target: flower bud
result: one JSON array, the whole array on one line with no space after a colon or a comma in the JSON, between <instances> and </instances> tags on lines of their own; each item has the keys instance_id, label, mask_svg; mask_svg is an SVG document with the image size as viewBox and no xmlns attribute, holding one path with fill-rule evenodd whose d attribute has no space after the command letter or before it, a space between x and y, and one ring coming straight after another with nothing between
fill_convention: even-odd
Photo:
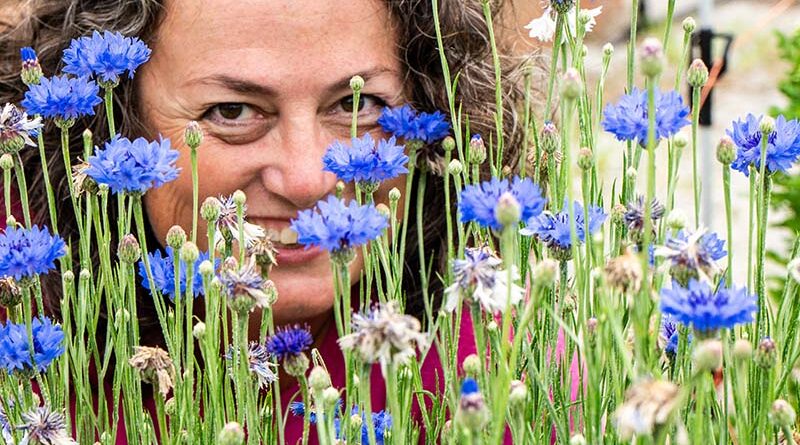
<instances>
[{"instance_id":1,"label":"flower bud","mask_svg":"<svg viewBox=\"0 0 800 445\"><path fill-rule=\"evenodd\" d=\"M298 354L293 354L287 357L284 361L284 368L288 375L295 377L303 376L308 368L310 363L308 356L302 352Z\"/></svg>"},{"instance_id":2,"label":"flower bud","mask_svg":"<svg viewBox=\"0 0 800 445\"><path fill-rule=\"evenodd\" d=\"M20 50L21 60L21 79L26 86L35 85L39 84L40 80L43 75L42 69L36 53L31 47L25 47Z\"/></svg>"},{"instance_id":3,"label":"flower bud","mask_svg":"<svg viewBox=\"0 0 800 445\"><path fill-rule=\"evenodd\" d=\"M352 77L351 78L349 84L350 87L355 93L356 91L360 92L363 88L365 84L365 81L362 76L356 75Z\"/></svg>"},{"instance_id":4,"label":"flower bud","mask_svg":"<svg viewBox=\"0 0 800 445\"><path fill-rule=\"evenodd\" d=\"M689 140L685 132L680 132L675 135L673 139L673 143L675 147L681 149L685 148L688 144Z\"/></svg>"},{"instance_id":5,"label":"flower bud","mask_svg":"<svg viewBox=\"0 0 800 445\"><path fill-rule=\"evenodd\" d=\"M696 28L696 23L692 16L685 18L682 23L682 27L685 33L689 34L693 33Z\"/></svg>"},{"instance_id":6,"label":"flower bud","mask_svg":"<svg viewBox=\"0 0 800 445\"><path fill-rule=\"evenodd\" d=\"M675 209L667 216L666 223L669 228L675 231L683 230L688 225L687 218L684 212L679 209Z\"/></svg>"},{"instance_id":7,"label":"flower bud","mask_svg":"<svg viewBox=\"0 0 800 445\"><path fill-rule=\"evenodd\" d=\"M449 136L446 136L442 141L442 146L445 151L451 151L455 149L456 143L453 137Z\"/></svg>"},{"instance_id":8,"label":"flower bud","mask_svg":"<svg viewBox=\"0 0 800 445\"><path fill-rule=\"evenodd\" d=\"M604 57L609 57L613 56L615 50L613 45L610 42L605 44L602 48L602 52Z\"/></svg>"},{"instance_id":9,"label":"flower bud","mask_svg":"<svg viewBox=\"0 0 800 445\"><path fill-rule=\"evenodd\" d=\"M177 412L177 405L176 401L174 397L169 398L164 404L164 408L165 412L168 416L174 416Z\"/></svg>"},{"instance_id":10,"label":"flower bud","mask_svg":"<svg viewBox=\"0 0 800 445\"><path fill-rule=\"evenodd\" d=\"M221 292L224 287L224 285L220 279L216 276L214 276L209 284L210 284L211 289L212 289L216 292Z\"/></svg>"},{"instance_id":11,"label":"flower bud","mask_svg":"<svg viewBox=\"0 0 800 445\"><path fill-rule=\"evenodd\" d=\"M363 421L363 417L361 415L357 414L353 414L350 418L351 429L352 428L356 431L357 431L361 430Z\"/></svg>"},{"instance_id":12,"label":"flower bud","mask_svg":"<svg viewBox=\"0 0 800 445\"><path fill-rule=\"evenodd\" d=\"M573 8L574 4L574 0L559 0L555 1L549 2L551 6L556 12L560 14L564 14L568 12Z\"/></svg>"},{"instance_id":13,"label":"flower bud","mask_svg":"<svg viewBox=\"0 0 800 445\"><path fill-rule=\"evenodd\" d=\"M246 202L246 196L244 192L238 189L233 193L232 198L233 202L238 206L243 206Z\"/></svg>"},{"instance_id":14,"label":"flower bud","mask_svg":"<svg viewBox=\"0 0 800 445\"><path fill-rule=\"evenodd\" d=\"M612 224L621 226L625 224L625 215L627 212L627 207L619 202L612 207L610 219Z\"/></svg>"},{"instance_id":15,"label":"flower bud","mask_svg":"<svg viewBox=\"0 0 800 445\"><path fill-rule=\"evenodd\" d=\"M222 204L218 198L214 197L209 197L205 199L200 208L200 214L202 218L206 221L210 223L215 223L219 218L222 208Z\"/></svg>"},{"instance_id":16,"label":"flower bud","mask_svg":"<svg viewBox=\"0 0 800 445\"><path fill-rule=\"evenodd\" d=\"M592 149L585 147L581 148L578 154L578 165L582 170L587 171L591 170L594 165L594 159Z\"/></svg>"},{"instance_id":17,"label":"flower bud","mask_svg":"<svg viewBox=\"0 0 800 445\"><path fill-rule=\"evenodd\" d=\"M139 260L141 254L141 250L138 242L135 236L131 234L127 234L123 236L118 245L117 254L120 260L128 264L132 264Z\"/></svg>"},{"instance_id":18,"label":"flower bud","mask_svg":"<svg viewBox=\"0 0 800 445\"><path fill-rule=\"evenodd\" d=\"M771 421L776 427L783 428L791 428L794 424L796 420L796 413L793 407L784 399L778 399L773 402L770 410L769 417Z\"/></svg>"},{"instance_id":19,"label":"flower bud","mask_svg":"<svg viewBox=\"0 0 800 445\"><path fill-rule=\"evenodd\" d=\"M692 357L695 367L698 372L709 372L718 370L722 367L723 351L722 343L719 340L713 339L700 342L694 349Z\"/></svg>"},{"instance_id":20,"label":"flower bud","mask_svg":"<svg viewBox=\"0 0 800 445\"><path fill-rule=\"evenodd\" d=\"M194 326L192 332L194 338L198 340L200 340L204 337L206 329L206 326L204 322L200 321L198 321Z\"/></svg>"},{"instance_id":21,"label":"flower bud","mask_svg":"<svg viewBox=\"0 0 800 445\"><path fill-rule=\"evenodd\" d=\"M203 132L198 122L194 121L190 121L187 125L185 129L184 138L186 145L195 150L199 147L203 140Z\"/></svg>"},{"instance_id":22,"label":"flower bud","mask_svg":"<svg viewBox=\"0 0 800 445\"><path fill-rule=\"evenodd\" d=\"M759 127L760 132L764 135L767 136L771 135L775 130L775 119L770 116L764 116L760 122Z\"/></svg>"},{"instance_id":23,"label":"flower bud","mask_svg":"<svg viewBox=\"0 0 800 445\"><path fill-rule=\"evenodd\" d=\"M688 70L687 77L688 81L690 85L696 88L701 88L707 83L709 76L709 71L707 67L704 62L700 59L695 59L691 64Z\"/></svg>"},{"instance_id":24,"label":"flower bud","mask_svg":"<svg viewBox=\"0 0 800 445\"><path fill-rule=\"evenodd\" d=\"M75 278L74 273L70 270L66 270L62 275L62 279L64 283L69 284L73 283Z\"/></svg>"},{"instance_id":25,"label":"flower bud","mask_svg":"<svg viewBox=\"0 0 800 445\"><path fill-rule=\"evenodd\" d=\"M12 215L8 215L6 219L6 227L13 227L17 226L17 222L16 218Z\"/></svg>"},{"instance_id":26,"label":"flower bud","mask_svg":"<svg viewBox=\"0 0 800 445\"><path fill-rule=\"evenodd\" d=\"M573 435L570 439L569 445L586 445L586 442L587 443L585 438L582 434L578 433L578 434Z\"/></svg>"},{"instance_id":27,"label":"flower bud","mask_svg":"<svg viewBox=\"0 0 800 445\"><path fill-rule=\"evenodd\" d=\"M340 398L339 390L331 386L330 386L322 390L321 398L322 404L328 409L335 407Z\"/></svg>"},{"instance_id":28,"label":"flower bud","mask_svg":"<svg viewBox=\"0 0 800 445\"><path fill-rule=\"evenodd\" d=\"M223 427L218 436L218 445L240 445L244 444L245 438L245 434L243 429L239 423L235 422L229 422Z\"/></svg>"},{"instance_id":29,"label":"flower bud","mask_svg":"<svg viewBox=\"0 0 800 445\"><path fill-rule=\"evenodd\" d=\"M482 138L479 134L474 134L471 138L469 145L469 157L468 159L471 164L479 165L483 163L486 159L487 155L486 148L484 142Z\"/></svg>"},{"instance_id":30,"label":"flower bud","mask_svg":"<svg viewBox=\"0 0 800 445\"><path fill-rule=\"evenodd\" d=\"M79 280L82 281L86 281L90 279L91 278L91 274L89 270L87 269L81 269L79 273Z\"/></svg>"},{"instance_id":31,"label":"flower bud","mask_svg":"<svg viewBox=\"0 0 800 445\"><path fill-rule=\"evenodd\" d=\"M477 377L483 371L480 358L477 354L470 354L462 361L462 367L465 373L469 376L473 377Z\"/></svg>"},{"instance_id":32,"label":"flower bud","mask_svg":"<svg viewBox=\"0 0 800 445\"><path fill-rule=\"evenodd\" d=\"M387 219L391 218L391 211L389 207L385 204L383 203L379 203L375 206L377 211Z\"/></svg>"},{"instance_id":33,"label":"flower bud","mask_svg":"<svg viewBox=\"0 0 800 445\"><path fill-rule=\"evenodd\" d=\"M546 153L551 154L557 151L560 146L560 137L557 129L554 123L550 121L546 121L542 128L540 138L540 142L542 146L542 150Z\"/></svg>"},{"instance_id":34,"label":"flower bud","mask_svg":"<svg viewBox=\"0 0 800 445\"><path fill-rule=\"evenodd\" d=\"M534 285L546 287L551 287L555 282L558 276L559 270L559 265L554 259L545 259L538 262L533 268L533 281Z\"/></svg>"},{"instance_id":35,"label":"flower bud","mask_svg":"<svg viewBox=\"0 0 800 445\"><path fill-rule=\"evenodd\" d=\"M448 172L450 175L457 176L461 175L463 171L463 165L458 159L455 159L451 160L448 166Z\"/></svg>"},{"instance_id":36,"label":"flower bud","mask_svg":"<svg viewBox=\"0 0 800 445\"><path fill-rule=\"evenodd\" d=\"M331 386L331 382L329 373L323 367L319 366L315 366L311 371L308 379L310 387L316 392L321 391Z\"/></svg>"},{"instance_id":37,"label":"flower bud","mask_svg":"<svg viewBox=\"0 0 800 445\"><path fill-rule=\"evenodd\" d=\"M204 260L199 264L198 269L199 273L204 277L210 277L214 272L214 267L210 260Z\"/></svg>"},{"instance_id":38,"label":"flower bud","mask_svg":"<svg viewBox=\"0 0 800 445\"><path fill-rule=\"evenodd\" d=\"M787 268L790 276L796 283L796 284L800 284L800 258L793 258L788 264Z\"/></svg>"},{"instance_id":39,"label":"flower bud","mask_svg":"<svg viewBox=\"0 0 800 445\"><path fill-rule=\"evenodd\" d=\"M732 353L734 360L742 362L749 361L752 357L753 351L752 344L748 340L744 339L737 339L734 344Z\"/></svg>"},{"instance_id":40,"label":"flower bud","mask_svg":"<svg viewBox=\"0 0 800 445\"><path fill-rule=\"evenodd\" d=\"M504 192L499 198L495 210L495 217L500 224L504 227L508 227L518 223L521 216L521 212L520 205L516 198L509 192Z\"/></svg>"},{"instance_id":41,"label":"flower bud","mask_svg":"<svg viewBox=\"0 0 800 445\"><path fill-rule=\"evenodd\" d=\"M346 184L342 181L340 180L336 182L335 189L335 194L337 198L341 199L343 194L346 187Z\"/></svg>"},{"instance_id":42,"label":"flower bud","mask_svg":"<svg viewBox=\"0 0 800 445\"><path fill-rule=\"evenodd\" d=\"M510 385L509 403L512 408L516 408L518 409L526 403L528 395L527 386L522 382L518 380L513 380Z\"/></svg>"},{"instance_id":43,"label":"flower bud","mask_svg":"<svg viewBox=\"0 0 800 445\"><path fill-rule=\"evenodd\" d=\"M176 251L180 249L187 240L187 236L184 230L178 225L173 225L168 231L166 237L166 242L168 246L176 250Z\"/></svg>"},{"instance_id":44,"label":"flower bud","mask_svg":"<svg viewBox=\"0 0 800 445\"><path fill-rule=\"evenodd\" d=\"M721 137L717 146L716 155L719 162L726 166L730 165L736 158L736 149L733 141L728 135Z\"/></svg>"},{"instance_id":45,"label":"flower bud","mask_svg":"<svg viewBox=\"0 0 800 445\"><path fill-rule=\"evenodd\" d=\"M771 338L765 337L759 342L758 347L755 353L755 361L757 365L764 369L768 369L774 366L776 362L777 356L776 344Z\"/></svg>"},{"instance_id":46,"label":"flower bud","mask_svg":"<svg viewBox=\"0 0 800 445\"><path fill-rule=\"evenodd\" d=\"M660 40L651 37L645 39L640 49L640 53L641 71L646 77L651 78L658 76L663 70L664 61L663 46Z\"/></svg>"},{"instance_id":47,"label":"flower bud","mask_svg":"<svg viewBox=\"0 0 800 445\"><path fill-rule=\"evenodd\" d=\"M592 336L596 335L599 322L597 318L595 317L590 317L586 322L586 330L588 335Z\"/></svg>"},{"instance_id":48,"label":"flower bud","mask_svg":"<svg viewBox=\"0 0 800 445\"><path fill-rule=\"evenodd\" d=\"M583 82L578 71L574 68L568 68L563 75L561 81L561 95L568 100L576 100L583 92Z\"/></svg>"},{"instance_id":49,"label":"flower bud","mask_svg":"<svg viewBox=\"0 0 800 445\"><path fill-rule=\"evenodd\" d=\"M4 153L0 158L0 167L4 170L10 170L14 168L14 161L12 155L8 153Z\"/></svg>"},{"instance_id":50,"label":"flower bud","mask_svg":"<svg viewBox=\"0 0 800 445\"><path fill-rule=\"evenodd\" d=\"M199 257L199 250L196 244L190 241L186 241L182 246L180 252L180 259L187 264L193 265Z\"/></svg>"},{"instance_id":51,"label":"flower bud","mask_svg":"<svg viewBox=\"0 0 800 445\"><path fill-rule=\"evenodd\" d=\"M397 202L399 201L401 197L401 193L400 191L397 187L393 187L389 192L388 195L390 202Z\"/></svg>"},{"instance_id":52,"label":"flower bud","mask_svg":"<svg viewBox=\"0 0 800 445\"><path fill-rule=\"evenodd\" d=\"M627 169L625 174L626 174L627 179L631 182L635 182L638 176L638 172L636 168L631 166Z\"/></svg>"},{"instance_id":53,"label":"flower bud","mask_svg":"<svg viewBox=\"0 0 800 445\"><path fill-rule=\"evenodd\" d=\"M13 277L5 277L0 279L0 306L7 308L12 308L19 304L22 300L22 291Z\"/></svg>"}]
</instances>

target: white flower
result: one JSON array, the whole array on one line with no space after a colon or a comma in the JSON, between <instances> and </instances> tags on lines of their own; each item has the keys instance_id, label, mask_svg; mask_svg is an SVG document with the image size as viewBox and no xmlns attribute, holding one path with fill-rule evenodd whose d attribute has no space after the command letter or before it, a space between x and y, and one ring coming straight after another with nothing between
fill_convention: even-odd
<instances>
[{"instance_id":1,"label":"white flower","mask_svg":"<svg viewBox=\"0 0 800 445\"><path fill-rule=\"evenodd\" d=\"M529 37L538 39L543 42L548 42L553 40L556 30L556 21L555 19L556 13L551 7L547 7L541 17L534 19L524 28L529 29ZM589 19L585 26L585 33L591 32L596 24L596 17L602 13L602 6L595 8L581 10L588 14ZM577 19L575 7L567 13L566 21L571 35L576 35L576 23ZM566 35L562 38L566 39Z\"/></svg>"},{"instance_id":2,"label":"white flower","mask_svg":"<svg viewBox=\"0 0 800 445\"><path fill-rule=\"evenodd\" d=\"M487 312L493 313L505 311L507 307L518 304L523 296L525 290L513 282L519 280L519 274L515 267L511 272L512 284L508 282L509 272L498 267L503 263L486 249L468 248L465 251L465 260L453 260L454 283L444 290L447 297L444 309L451 312L457 307L462 296L476 302Z\"/></svg>"},{"instance_id":3,"label":"white flower","mask_svg":"<svg viewBox=\"0 0 800 445\"><path fill-rule=\"evenodd\" d=\"M232 196L227 197L220 197L220 201L221 205L219 217L216 224L215 242L216 248L223 247L227 237L235 241L239 240L239 228L236 204ZM245 247L251 247L257 240L266 236L266 231L260 226L243 220L243 230ZM246 205L243 211L243 219L246 215Z\"/></svg>"}]
</instances>

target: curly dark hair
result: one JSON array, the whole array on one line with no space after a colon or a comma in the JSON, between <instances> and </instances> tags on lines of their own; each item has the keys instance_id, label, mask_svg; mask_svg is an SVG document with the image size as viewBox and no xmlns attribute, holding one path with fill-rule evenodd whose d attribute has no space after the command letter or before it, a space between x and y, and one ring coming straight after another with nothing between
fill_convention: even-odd
<instances>
[{"instance_id":1,"label":"curly dark hair","mask_svg":"<svg viewBox=\"0 0 800 445\"><path fill-rule=\"evenodd\" d=\"M111 30L138 37L148 44L155 38L165 10L164 0L30 0L20 3L19 18L0 23L0 103L19 103L27 89L19 77L19 49L27 45L35 48L44 73L56 73L61 67L62 51L71 40L97 30ZM439 0L439 12L443 45L452 75L458 74L457 103L469 119L471 133L492 134L495 129L495 75L487 25L482 10L482 2L475 0ZM434 25L431 0L386 0L391 16L398 26L400 59L404 61L408 98L417 109L448 111L449 107ZM515 168L519 163L524 125L521 112L523 66L533 66L543 72L535 54L523 58L507 56L501 58L502 72L505 158L502 164ZM424 248L439 272L447 267L446 260L444 181L440 176L430 173L425 193ZM60 159L59 131L49 122L44 130L47 161L53 184L59 221L59 233L66 239L75 239L78 233L70 202L64 164ZM135 82L123 81L114 94L115 121L128 137L147 133L139 116ZM423 319L422 289L419 280L418 238L416 230L409 230L403 288L407 294L407 311ZM22 157L29 182L29 194L34 223L48 224L48 207L39 157L37 150L27 150ZM159 332L152 297L140 291L139 306L142 332ZM61 285L59 277L49 276L43 280L46 311L58 315ZM74 129L91 129L96 141L109 138L104 111L100 109L95 116L79 120ZM71 135L73 165L81 154L80 131L74 130ZM430 283L430 295L441 296L442 283L434 277ZM502 1L491 0L493 12L500 11ZM147 241L150 246L162 244L150 233ZM160 342L160 338L142 338L142 344ZM415 220L415 204L408 209L411 221ZM511 54L500 41L499 54ZM441 151L441 147L428 147L428 150ZM534 91L534 97L541 97L540 91Z\"/></svg>"}]
</instances>

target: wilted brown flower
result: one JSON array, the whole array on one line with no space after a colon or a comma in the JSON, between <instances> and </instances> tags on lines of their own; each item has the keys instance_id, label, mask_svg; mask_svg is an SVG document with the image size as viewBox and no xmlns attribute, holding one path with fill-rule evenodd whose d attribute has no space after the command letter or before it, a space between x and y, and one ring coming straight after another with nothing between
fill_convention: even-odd
<instances>
[{"instance_id":1,"label":"wilted brown flower","mask_svg":"<svg viewBox=\"0 0 800 445\"><path fill-rule=\"evenodd\" d=\"M425 347L428 339L420 332L421 326L420 322L414 317L400 313L395 302L390 302L376 307L366 314L353 314L353 333L342 337L338 340L340 347L345 350L354 350L364 362L371 363L380 362L384 364L402 364L407 362L415 353L417 347Z\"/></svg>"},{"instance_id":2,"label":"wilted brown flower","mask_svg":"<svg viewBox=\"0 0 800 445\"><path fill-rule=\"evenodd\" d=\"M635 294L639 292L641 288L642 276L643 274L640 260L630 249L626 249L625 253L608 261L605 268L607 283L624 294Z\"/></svg>"},{"instance_id":3,"label":"wilted brown flower","mask_svg":"<svg viewBox=\"0 0 800 445\"><path fill-rule=\"evenodd\" d=\"M173 387L175 371L173 363L167 352L157 347L136 346L134 355L129 360L129 364L140 372L143 381L154 385L164 398Z\"/></svg>"}]
</instances>

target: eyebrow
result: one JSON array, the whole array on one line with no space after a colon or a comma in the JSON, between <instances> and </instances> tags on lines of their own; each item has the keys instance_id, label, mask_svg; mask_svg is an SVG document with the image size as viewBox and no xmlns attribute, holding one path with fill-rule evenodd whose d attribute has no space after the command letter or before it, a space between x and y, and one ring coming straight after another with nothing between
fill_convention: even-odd
<instances>
[{"instance_id":1,"label":"eyebrow","mask_svg":"<svg viewBox=\"0 0 800 445\"><path fill-rule=\"evenodd\" d=\"M197 80L196 83L207 84L213 84L221 86L235 92L248 95L277 96L277 92L271 87L245 79L224 74L216 74L211 76ZM353 76L358 75L362 77L366 83L371 79L387 73L394 73L395 70L386 67L376 67L371 69L338 79L327 87L327 91L338 91L350 88L350 81Z\"/></svg>"}]
</instances>

